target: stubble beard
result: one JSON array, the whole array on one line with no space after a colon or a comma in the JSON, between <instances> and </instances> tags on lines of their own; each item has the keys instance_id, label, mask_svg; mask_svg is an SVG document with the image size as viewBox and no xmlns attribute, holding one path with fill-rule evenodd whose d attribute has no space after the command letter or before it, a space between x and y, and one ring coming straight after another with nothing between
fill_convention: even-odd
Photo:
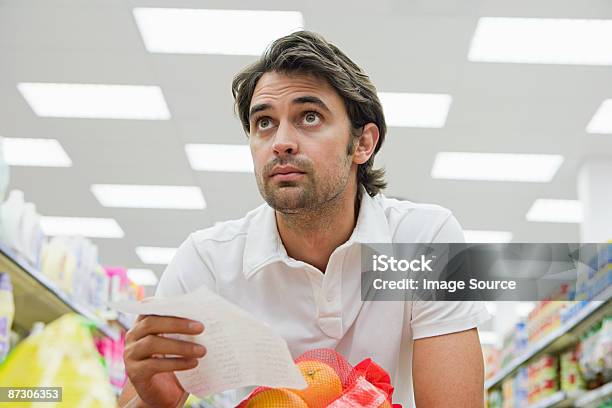
<instances>
[{"instance_id":1,"label":"stubble beard","mask_svg":"<svg viewBox=\"0 0 612 408\"><path fill-rule=\"evenodd\" d=\"M322 215L329 210L347 188L350 172L349 155L340 158L343 165L335 174L317 180L316 169L309 163L303 163L298 167L306 171L302 180L292 181L276 182L269 178L266 171L262 174L257 173L256 177L259 191L266 202L277 211L286 215L302 215L315 214Z\"/></svg>"}]
</instances>

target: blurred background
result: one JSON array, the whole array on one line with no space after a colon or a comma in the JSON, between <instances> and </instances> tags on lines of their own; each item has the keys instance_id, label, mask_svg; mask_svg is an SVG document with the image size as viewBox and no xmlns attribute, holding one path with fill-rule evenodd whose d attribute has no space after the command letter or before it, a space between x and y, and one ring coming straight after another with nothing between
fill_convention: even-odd
<instances>
[{"instance_id":1,"label":"blurred background","mask_svg":"<svg viewBox=\"0 0 612 408\"><path fill-rule=\"evenodd\" d=\"M94 321L93 339L115 394L123 383L122 336L131 321L108 309L106 301L151 295L163 270L187 234L225 220L239 218L263 202L256 188L247 139L234 113L230 84L235 73L256 59L271 41L301 27L323 34L367 72L378 89L389 129L375 164L386 169L389 186L385 195L417 202L434 203L450 208L463 226L467 242L607 242L612 239L612 3L606 1L393 0L337 2L137 0L0 0L0 135L3 140L0 184L2 197L0 258L5 285L0 280L0 319L5 316L3 356L30 333L70 312ZM480 329L487 361L489 407L558 406L609 407L612 343L610 320L611 251L605 246L582 290L568 290L547 302L501 302L486 304L495 318Z\"/></svg>"}]
</instances>

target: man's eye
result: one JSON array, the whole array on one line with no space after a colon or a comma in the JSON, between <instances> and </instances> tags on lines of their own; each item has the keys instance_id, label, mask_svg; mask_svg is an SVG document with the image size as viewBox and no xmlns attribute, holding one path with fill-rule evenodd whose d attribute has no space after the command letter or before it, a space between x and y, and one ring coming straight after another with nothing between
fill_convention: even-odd
<instances>
[{"instance_id":1,"label":"man's eye","mask_svg":"<svg viewBox=\"0 0 612 408\"><path fill-rule=\"evenodd\" d=\"M320 121L320 117L318 113L316 112L307 112L304 116L304 123L308 124L309 125L317 125Z\"/></svg>"},{"instance_id":2,"label":"man's eye","mask_svg":"<svg viewBox=\"0 0 612 408\"><path fill-rule=\"evenodd\" d=\"M270 118L265 118L265 117L258 120L257 121L257 127L262 130L268 129L272 124L272 120L271 122Z\"/></svg>"}]
</instances>

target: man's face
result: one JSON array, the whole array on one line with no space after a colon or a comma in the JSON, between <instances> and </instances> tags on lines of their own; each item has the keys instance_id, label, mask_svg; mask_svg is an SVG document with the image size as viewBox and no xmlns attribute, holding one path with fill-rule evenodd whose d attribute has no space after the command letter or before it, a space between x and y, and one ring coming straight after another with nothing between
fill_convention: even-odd
<instances>
[{"instance_id":1,"label":"man's face","mask_svg":"<svg viewBox=\"0 0 612 408\"><path fill-rule=\"evenodd\" d=\"M263 197L270 206L283 213L296 213L303 209L316 209L340 196L346 189L349 182L356 182L356 166L352 165L352 156L347 154L347 148L350 138L350 122L342 99L326 81L309 75L297 74L288 75L269 71L261 77L256 86L250 105L250 144L258 187Z\"/></svg>"}]
</instances>

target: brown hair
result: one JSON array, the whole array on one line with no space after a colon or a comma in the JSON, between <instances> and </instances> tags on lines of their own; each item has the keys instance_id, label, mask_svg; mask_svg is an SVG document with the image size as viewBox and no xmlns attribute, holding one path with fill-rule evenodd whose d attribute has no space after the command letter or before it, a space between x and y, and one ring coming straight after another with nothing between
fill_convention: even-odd
<instances>
[{"instance_id":1,"label":"brown hair","mask_svg":"<svg viewBox=\"0 0 612 408\"><path fill-rule=\"evenodd\" d=\"M254 90L258 81L264 73L269 72L310 74L326 80L338 93L343 99L351 124L353 138L348 147L349 155L353 152L355 138L359 137L364 126L369 123L375 123L379 130L379 139L373 154L366 163L359 165L357 173L358 183L362 184L370 196L374 196L386 187L383 169L373 169L374 157L381 147L385 137L386 127L382 106L378 98L376 89L366 74L338 48L316 33L305 31L298 31L274 41L260 58L235 76L232 85L232 93L234 97L236 110L246 134L250 133L249 116L250 104Z\"/></svg>"}]
</instances>

